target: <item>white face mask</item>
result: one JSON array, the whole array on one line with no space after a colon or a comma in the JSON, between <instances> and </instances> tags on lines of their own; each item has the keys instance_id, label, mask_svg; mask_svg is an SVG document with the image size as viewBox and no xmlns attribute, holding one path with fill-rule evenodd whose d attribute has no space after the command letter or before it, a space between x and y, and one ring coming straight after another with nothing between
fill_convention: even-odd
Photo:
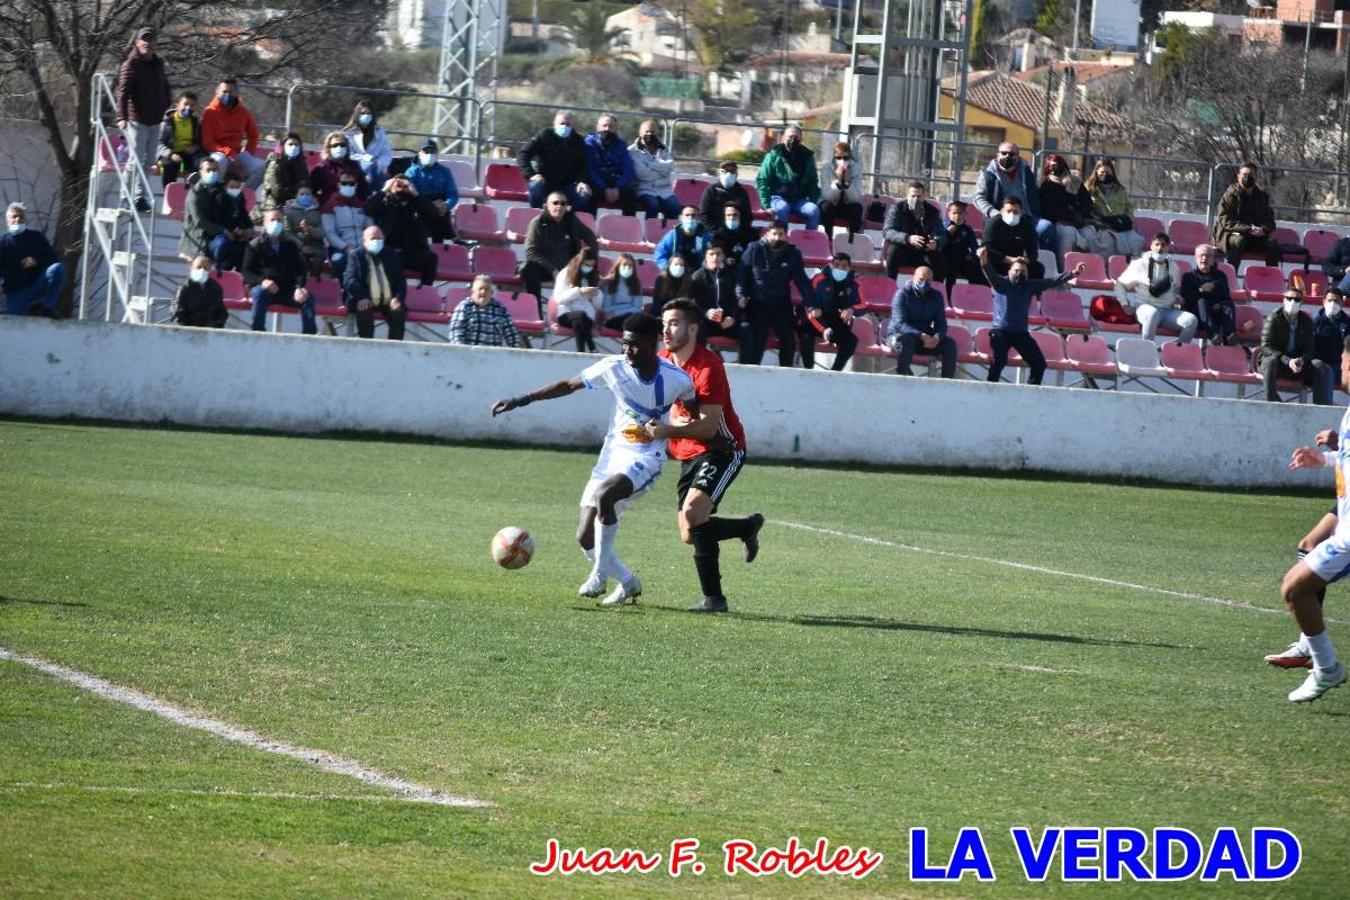
<instances>
[{"instance_id":1,"label":"white face mask","mask_svg":"<svg viewBox=\"0 0 1350 900\"><path fill-rule=\"evenodd\" d=\"M632 277L634 271L632 266L624 265L619 267L619 274L622 279L627 279Z\"/></svg>"},{"instance_id":2,"label":"white face mask","mask_svg":"<svg viewBox=\"0 0 1350 900\"><path fill-rule=\"evenodd\" d=\"M279 237L284 230L284 223L280 221L271 221L266 224L264 228L265 233L270 237Z\"/></svg>"},{"instance_id":3,"label":"white face mask","mask_svg":"<svg viewBox=\"0 0 1350 900\"><path fill-rule=\"evenodd\" d=\"M1301 309L1301 302L1297 300L1284 300L1283 307L1286 315L1292 318L1297 316Z\"/></svg>"},{"instance_id":4,"label":"white face mask","mask_svg":"<svg viewBox=\"0 0 1350 900\"><path fill-rule=\"evenodd\" d=\"M671 264L668 269L670 275L676 278L680 278L684 275L685 267L681 264Z\"/></svg>"},{"instance_id":5,"label":"white face mask","mask_svg":"<svg viewBox=\"0 0 1350 900\"><path fill-rule=\"evenodd\" d=\"M205 283L209 277L209 270L198 268L192 268L189 273L189 277L192 282L199 284Z\"/></svg>"},{"instance_id":6,"label":"white face mask","mask_svg":"<svg viewBox=\"0 0 1350 900\"><path fill-rule=\"evenodd\" d=\"M728 189L736 184L738 177L736 173L724 172L720 177L720 184L726 189Z\"/></svg>"},{"instance_id":7,"label":"white face mask","mask_svg":"<svg viewBox=\"0 0 1350 900\"><path fill-rule=\"evenodd\" d=\"M425 152L419 152L418 159L419 164L424 167L431 165L435 158L432 154Z\"/></svg>"},{"instance_id":8,"label":"white face mask","mask_svg":"<svg viewBox=\"0 0 1350 900\"><path fill-rule=\"evenodd\" d=\"M726 227L730 230L738 230L740 225L740 221L739 217L729 217L724 220Z\"/></svg>"},{"instance_id":9,"label":"white face mask","mask_svg":"<svg viewBox=\"0 0 1350 900\"><path fill-rule=\"evenodd\" d=\"M229 196L233 198L239 197L242 193L242 188L227 188L226 191Z\"/></svg>"},{"instance_id":10,"label":"white face mask","mask_svg":"<svg viewBox=\"0 0 1350 900\"><path fill-rule=\"evenodd\" d=\"M928 286L929 282L925 280L916 279L912 282L916 289L921 291L925 290Z\"/></svg>"},{"instance_id":11,"label":"white face mask","mask_svg":"<svg viewBox=\"0 0 1350 900\"><path fill-rule=\"evenodd\" d=\"M1021 220L1021 214L1013 212L1002 212L1001 217L1004 223L1011 227L1017 226Z\"/></svg>"},{"instance_id":12,"label":"white face mask","mask_svg":"<svg viewBox=\"0 0 1350 900\"><path fill-rule=\"evenodd\" d=\"M1151 258L1156 262L1165 262L1168 258L1168 254L1164 251L1151 251L1150 254Z\"/></svg>"},{"instance_id":13,"label":"white face mask","mask_svg":"<svg viewBox=\"0 0 1350 900\"><path fill-rule=\"evenodd\" d=\"M1324 302L1324 312L1329 317L1335 317L1340 315L1342 310L1341 304L1335 301L1329 300Z\"/></svg>"}]
</instances>

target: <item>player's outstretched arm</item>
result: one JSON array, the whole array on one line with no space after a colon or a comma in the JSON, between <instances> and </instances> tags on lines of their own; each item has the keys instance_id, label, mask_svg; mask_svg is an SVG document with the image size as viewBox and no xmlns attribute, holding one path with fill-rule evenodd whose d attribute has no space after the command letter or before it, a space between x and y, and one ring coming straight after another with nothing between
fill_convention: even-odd
<instances>
[{"instance_id":1,"label":"player's outstretched arm","mask_svg":"<svg viewBox=\"0 0 1350 900\"><path fill-rule=\"evenodd\" d=\"M492 406L491 413L493 417L537 401L555 399L569 395L583 388L584 384L580 377L575 377L570 379L561 380L518 396L499 400Z\"/></svg>"},{"instance_id":2,"label":"player's outstretched arm","mask_svg":"<svg viewBox=\"0 0 1350 900\"><path fill-rule=\"evenodd\" d=\"M1315 468L1323 467L1329 464L1328 455L1315 448L1305 446L1297 448L1293 453L1289 465L1289 469Z\"/></svg>"},{"instance_id":3,"label":"player's outstretched arm","mask_svg":"<svg viewBox=\"0 0 1350 900\"><path fill-rule=\"evenodd\" d=\"M1314 442L1318 447L1325 447L1326 449L1334 451L1339 449L1339 435L1336 429L1324 429L1316 434Z\"/></svg>"}]
</instances>

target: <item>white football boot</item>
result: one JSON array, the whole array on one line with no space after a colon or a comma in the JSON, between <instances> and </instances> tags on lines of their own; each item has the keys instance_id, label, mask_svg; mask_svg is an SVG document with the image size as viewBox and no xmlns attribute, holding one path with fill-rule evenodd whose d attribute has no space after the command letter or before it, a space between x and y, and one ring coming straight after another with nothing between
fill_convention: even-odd
<instances>
[{"instance_id":1,"label":"white football boot","mask_svg":"<svg viewBox=\"0 0 1350 900\"><path fill-rule=\"evenodd\" d=\"M1347 678L1345 667L1343 663L1338 662L1335 668L1330 670L1320 670L1314 669L1306 678L1301 686L1290 693L1287 698L1293 702L1307 702L1316 700L1329 691L1345 682Z\"/></svg>"},{"instance_id":2,"label":"white football boot","mask_svg":"<svg viewBox=\"0 0 1350 900\"><path fill-rule=\"evenodd\" d=\"M609 607L627 604L636 604L638 598L642 593L642 584L637 576L633 575L630 581L620 583L610 594L601 601L601 605Z\"/></svg>"}]
</instances>

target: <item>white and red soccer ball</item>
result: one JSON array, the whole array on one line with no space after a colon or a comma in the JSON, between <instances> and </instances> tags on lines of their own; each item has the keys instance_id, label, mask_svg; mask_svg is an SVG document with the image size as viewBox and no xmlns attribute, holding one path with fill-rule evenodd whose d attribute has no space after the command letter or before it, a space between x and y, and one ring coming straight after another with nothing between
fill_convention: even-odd
<instances>
[{"instance_id":1,"label":"white and red soccer ball","mask_svg":"<svg viewBox=\"0 0 1350 900\"><path fill-rule=\"evenodd\" d=\"M498 531L492 541L491 548L492 556L495 562L506 569L520 569L529 563L534 553L534 542L528 532L516 526L507 526Z\"/></svg>"}]
</instances>

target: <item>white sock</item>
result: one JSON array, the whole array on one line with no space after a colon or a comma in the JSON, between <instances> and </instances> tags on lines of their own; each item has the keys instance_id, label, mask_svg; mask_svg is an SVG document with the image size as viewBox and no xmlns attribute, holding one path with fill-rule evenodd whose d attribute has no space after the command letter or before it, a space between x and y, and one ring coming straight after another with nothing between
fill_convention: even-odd
<instances>
[{"instance_id":1,"label":"white sock","mask_svg":"<svg viewBox=\"0 0 1350 900\"><path fill-rule=\"evenodd\" d=\"M615 556L614 551L614 545L618 527L618 522L608 525L604 524L597 519L594 525L595 539L595 560L594 573L606 578L614 571Z\"/></svg>"},{"instance_id":2,"label":"white sock","mask_svg":"<svg viewBox=\"0 0 1350 900\"><path fill-rule=\"evenodd\" d=\"M1309 636L1307 638L1315 670L1325 672L1336 668L1338 661L1328 631L1324 629L1320 634Z\"/></svg>"},{"instance_id":3,"label":"white sock","mask_svg":"<svg viewBox=\"0 0 1350 900\"><path fill-rule=\"evenodd\" d=\"M582 550L584 556L589 562L594 563L596 559L596 555L594 549L588 549L583 547Z\"/></svg>"},{"instance_id":4,"label":"white sock","mask_svg":"<svg viewBox=\"0 0 1350 900\"><path fill-rule=\"evenodd\" d=\"M1296 648L1304 653L1310 653L1309 646L1309 639L1307 635L1300 632L1299 636L1295 644Z\"/></svg>"}]
</instances>

